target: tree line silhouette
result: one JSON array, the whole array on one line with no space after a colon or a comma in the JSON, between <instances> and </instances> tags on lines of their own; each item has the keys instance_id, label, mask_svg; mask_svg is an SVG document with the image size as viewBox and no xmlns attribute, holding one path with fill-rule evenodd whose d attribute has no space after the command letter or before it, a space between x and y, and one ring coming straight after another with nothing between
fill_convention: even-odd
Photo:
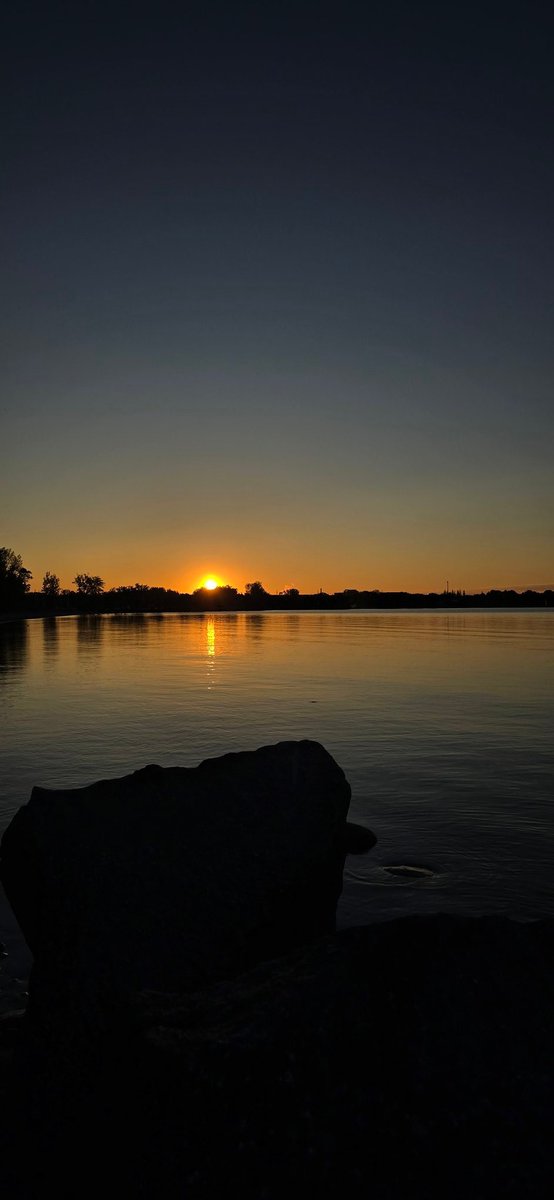
<instances>
[{"instance_id":1,"label":"tree line silhouette","mask_svg":"<svg viewBox=\"0 0 554 1200\"><path fill-rule=\"evenodd\" d=\"M460 590L446 590L440 593L414 593L403 591L360 590L349 588L333 593L320 592L303 594L294 586L276 594L269 593L259 580L247 583L243 594L230 585L222 585L212 590L201 587L189 593L138 583L113 587L106 591L104 581L100 576L81 573L74 577L74 589L61 588L59 578L54 572L46 571L40 591L31 591L32 572L24 567L21 556L5 546L0 551L0 611L20 615L60 615L84 612L100 613L238 611L332 609L519 607L554 606L554 590L548 589L542 591L505 589L470 594Z\"/></svg>"}]
</instances>

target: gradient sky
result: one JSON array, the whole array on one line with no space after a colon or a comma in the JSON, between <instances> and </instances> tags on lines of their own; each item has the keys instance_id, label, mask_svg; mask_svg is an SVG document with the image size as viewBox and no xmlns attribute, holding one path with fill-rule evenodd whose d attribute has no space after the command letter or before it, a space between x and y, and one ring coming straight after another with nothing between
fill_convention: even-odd
<instances>
[{"instance_id":1,"label":"gradient sky","mask_svg":"<svg viewBox=\"0 0 554 1200\"><path fill-rule=\"evenodd\" d=\"M138 581L190 590L209 572L239 588L257 578L269 589L336 590L346 587L421 590L539 585L553 582L554 438L552 303L553 125L553 27L544 5L514 4L213 4L17 2L4 20L3 41L9 90L5 136L2 454L0 541L20 552L38 587L47 568L69 585L76 572L100 573L108 586Z\"/></svg>"}]
</instances>

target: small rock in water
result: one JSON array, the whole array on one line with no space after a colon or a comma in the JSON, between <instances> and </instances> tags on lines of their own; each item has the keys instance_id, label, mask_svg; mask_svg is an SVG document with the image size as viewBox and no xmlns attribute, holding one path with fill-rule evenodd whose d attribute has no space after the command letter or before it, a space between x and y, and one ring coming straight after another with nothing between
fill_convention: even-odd
<instances>
[{"instance_id":1,"label":"small rock in water","mask_svg":"<svg viewBox=\"0 0 554 1200\"><path fill-rule=\"evenodd\" d=\"M433 870L422 866L417 866L406 864L400 864L396 865L386 865L383 870L392 875L401 876L415 879L419 878L421 879L433 877L435 873Z\"/></svg>"},{"instance_id":2,"label":"small rock in water","mask_svg":"<svg viewBox=\"0 0 554 1200\"><path fill-rule=\"evenodd\" d=\"M364 826L350 822L346 822L346 831L345 838L346 852L350 854L363 854L368 852L377 842L377 837L371 830Z\"/></svg>"}]
</instances>

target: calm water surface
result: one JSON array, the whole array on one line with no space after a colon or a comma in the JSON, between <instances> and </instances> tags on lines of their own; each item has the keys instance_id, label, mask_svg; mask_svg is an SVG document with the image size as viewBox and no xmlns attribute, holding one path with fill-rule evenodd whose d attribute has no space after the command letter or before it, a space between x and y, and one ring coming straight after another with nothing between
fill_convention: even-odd
<instances>
[{"instance_id":1,"label":"calm water surface","mask_svg":"<svg viewBox=\"0 0 554 1200\"><path fill-rule=\"evenodd\" d=\"M553 839L554 613L550 611L351 612L67 617L0 626L0 831L36 785L73 788L149 764L193 766L205 757L289 738L312 738L321 741L342 766L352 786L351 819L369 824L379 836L378 847L366 858L349 858L338 921L347 924L419 911L502 912L525 917L554 912L551 878ZM434 874L418 880L389 875L384 867L404 863L428 866Z\"/></svg>"}]
</instances>

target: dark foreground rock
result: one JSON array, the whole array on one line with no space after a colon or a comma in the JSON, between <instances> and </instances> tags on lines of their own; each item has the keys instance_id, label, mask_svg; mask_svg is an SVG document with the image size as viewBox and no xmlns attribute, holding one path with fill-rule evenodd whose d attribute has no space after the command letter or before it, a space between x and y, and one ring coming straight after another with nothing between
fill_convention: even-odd
<instances>
[{"instance_id":1,"label":"dark foreground rock","mask_svg":"<svg viewBox=\"0 0 554 1200\"><path fill-rule=\"evenodd\" d=\"M335 916L347 844L347 815L351 790L340 767L318 742L291 742L205 761L196 769L147 767L131 775L71 791L48 791L35 787L29 804L20 809L1 842L1 879L36 961L31 980L31 1011L46 1022L49 1013L96 1030L104 1012L129 991L144 988L191 989L241 971L261 960L335 929Z\"/></svg>"},{"instance_id":2,"label":"dark foreground rock","mask_svg":"<svg viewBox=\"0 0 554 1200\"><path fill-rule=\"evenodd\" d=\"M550 1196L554 986L554 921L519 924L500 918L415 917L332 934L346 850L365 852L375 840L369 832L345 823L350 791L340 767L317 744L304 741L211 761L194 771L150 769L76 792L49 793L38 790L13 822L2 843L2 878L34 955L29 1012L0 1021L0 1168L7 1197L96 1196L102 1193L195 1200L231 1193L260 1200L347 1194L381 1200Z\"/></svg>"},{"instance_id":3,"label":"dark foreground rock","mask_svg":"<svg viewBox=\"0 0 554 1200\"><path fill-rule=\"evenodd\" d=\"M304 1194L362 1192L374 1196L537 1196L547 1192L551 1161L554 922L520 926L501 919L469 920L438 916L409 919L350 931L202 995L187 998L143 996L137 1000L135 1018L140 1035L132 1050L134 1094L148 1097L147 1135L140 1156L140 1175L151 1180L162 1163L163 1193L207 1196L231 1177L243 1195L280 1197L292 1190Z\"/></svg>"},{"instance_id":4,"label":"dark foreground rock","mask_svg":"<svg viewBox=\"0 0 554 1200\"><path fill-rule=\"evenodd\" d=\"M141 993L117 1012L88 1083L43 1070L39 1059L20 1050L10 1094L11 1129L3 1156L10 1196L34 1196L53 1182L58 1195L93 1195L109 1184L122 1195L202 1198L229 1193L272 1200L301 1195L438 1198L547 1197L551 1182L554 921L520 925L501 918L468 919L438 916L417 917L346 931L262 965L240 977L192 994Z\"/></svg>"},{"instance_id":5,"label":"dark foreground rock","mask_svg":"<svg viewBox=\"0 0 554 1200\"><path fill-rule=\"evenodd\" d=\"M144 988L191 990L245 970L256 963L334 930L345 855L350 841L355 849L367 850L376 840L369 831L346 825L351 790L341 769L319 743L305 741L285 743L205 761L196 769L148 767L131 775L72 791L33 790L30 803L19 811L2 840L0 872L5 889L35 959L30 986L30 1014L42 1034L59 1048L64 1039L90 1039L109 1025L111 1009L129 993Z\"/></svg>"}]
</instances>

